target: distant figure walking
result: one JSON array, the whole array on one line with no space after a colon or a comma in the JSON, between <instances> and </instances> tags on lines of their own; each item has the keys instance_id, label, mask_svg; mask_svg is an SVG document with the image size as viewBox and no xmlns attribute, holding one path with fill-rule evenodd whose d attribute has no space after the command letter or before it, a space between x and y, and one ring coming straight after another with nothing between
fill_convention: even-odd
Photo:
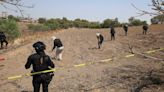
<instances>
[{"instance_id":1,"label":"distant figure walking","mask_svg":"<svg viewBox=\"0 0 164 92\"><path fill-rule=\"evenodd\" d=\"M143 25L143 35L146 35L148 30L148 25Z\"/></svg>"},{"instance_id":2,"label":"distant figure walking","mask_svg":"<svg viewBox=\"0 0 164 92\"><path fill-rule=\"evenodd\" d=\"M104 41L104 37L101 35L103 34L97 33L96 34L98 41L98 49L100 49L103 42Z\"/></svg>"},{"instance_id":3,"label":"distant figure walking","mask_svg":"<svg viewBox=\"0 0 164 92\"><path fill-rule=\"evenodd\" d=\"M127 24L123 26L123 28L125 32L125 36L127 36L128 29L128 25Z\"/></svg>"},{"instance_id":4,"label":"distant figure walking","mask_svg":"<svg viewBox=\"0 0 164 92\"><path fill-rule=\"evenodd\" d=\"M115 40L115 32L116 34L114 27L113 26L109 27L111 28L111 32L110 30L111 36L111 40Z\"/></svg>"},{"instance_id":5,"label":"distant figure walking","mask_svg":"<svg viewBox=\"0 0 164 92\"><path fill-rule=\"evenodd\" d=\"M60 39L55 37L54 35L52 38L54 42L54 47L53 45L52 52L56 47L56 54L55 59L60 60L58 61L62 60L62 54L64 47Z\"/></svg>"},{"instance_id":6,"label":"distant figure walking","mask_svg":"<svg viewBox=\"0 0 164 92\"><path fill-rule=\"evenodd\" d=\"M6 37L4 33L5 32L0 32L0 39L1 45L1 49L3 49L3 43L7 44L6 45L6 49L8 44L8 43L6 39Z\"/></svg>"}]
</instances>

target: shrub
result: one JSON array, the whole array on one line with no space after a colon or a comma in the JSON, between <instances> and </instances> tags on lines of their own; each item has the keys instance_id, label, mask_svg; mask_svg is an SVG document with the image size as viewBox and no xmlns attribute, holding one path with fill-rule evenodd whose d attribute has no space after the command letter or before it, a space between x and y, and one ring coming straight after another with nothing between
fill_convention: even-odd
<instances>
[{"instance_id":1,"label":"shrub","mask_svg":"<svg viewBox=\"0 0 164 92\"><path fill-rule=\"evenodd\" d=\"M36 31L48 31L49 29L49 27L45 25L41 24L35 24L37 25L31 24L29 24L28 27L29 30Z\"/></svg>"},{"instance_id":2,"label":"shrub","mask_svg":"<svg viewBox=\"0 0 164 92\"><path fill-rule=\"evenodd\" d=\"M12 20L0 19L0 31L4 32L6 34L7 38L12 39L12 40L19 37L21 34L19 30L18 29L18 25L16 21L14 20Z\"/></svg>"}]
</instances>

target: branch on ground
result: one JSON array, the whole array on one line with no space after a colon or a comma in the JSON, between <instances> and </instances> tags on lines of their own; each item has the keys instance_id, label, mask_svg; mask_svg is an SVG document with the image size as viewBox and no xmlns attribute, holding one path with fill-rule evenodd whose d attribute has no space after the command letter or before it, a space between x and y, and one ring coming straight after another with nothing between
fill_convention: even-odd
<instances>
[{"instance_id":1,"label":"branch on ground","mask_svg":"<svg viewBox=\"0 0 164 92\"><path fill-rule=\"evenodd\" d=\"M130 51L128 51L132 54L134 54L133 50L133 46L132 45L128 43L128 46Z\"/></svg>"}]
</instances>

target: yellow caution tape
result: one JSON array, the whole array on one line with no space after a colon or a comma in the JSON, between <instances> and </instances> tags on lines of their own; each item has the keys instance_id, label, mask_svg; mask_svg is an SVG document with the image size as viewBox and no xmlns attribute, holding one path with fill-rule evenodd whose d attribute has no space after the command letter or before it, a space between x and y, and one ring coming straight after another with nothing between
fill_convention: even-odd
<instances>
[{"instance_id":1,"label":"yellow caution tape","mask_svg":"<svg viewBox=\"0 0 164 92\"><path fill-rule=\"evenodd\" d=\"M108 59L101 60L101 62L107 62L113 60L110 58Z\"/></svg>"},{"instance_id":2,"label":"yellow caution tape","mask_svg":"<svg viewBox=\"0 0 164 92\"><path fill-rule=\"evenodd\" d=\"M73 66L75 67L81 67L86 66L86 63L81 64L75 65Z\"/></svg>"},{"instance_id":3,"label":"yellow caution tape","mask_svg":"<svg viewBox=\"0 0 164 92\"><path fill-rule=\"evenodd\" d=\"M25 74L24 76L30 76L43 73L53 72L57 70L55 69L50 69L52 70L48 70L37 72ZM23 77L23 75L17 75L19 76L8 77L7 79L11 80L12 79L17 79Z\"/></svg>"},{"instance_id":4,"label":"yellow caution tape","mask_svg":"<svg viewBox=\"0 0 164 92\"><path fill-rule=\"evenodd\" d=\"M148 54L156 52L158 50L152 50L150 51L145 52Z\"/></svg>"},{"instance_id":5,"label":"yellow caution tape","mask_svg":"<svg viewBox=\"0 0 164 92\"><path fill-rule=\"evenodd\" d=\"M64 70L66 68L59 68L54 71Z\"/></svg>"},{"instance_id":6,"label":"yellow caution tape","mask_svg":"<svg viewBox=\"0 0 164 92\"><path fill-rule=\"evenodd\" d=\"M159 51L164 50L164 48L162 48L155 50L151 50L146 52L144 52L148 54L153 53Z\"/></svg>"},{"instance_id":7,"label":"yellow caution tape","mask_svg":"<svg viewBox=\"0 0 164 92\"><path fill-rule=\"evenodd\" d=\"M19 76L8 77L8 80L20 78L23 76L21 75L17 75Z\"/></svg>"},{"instance_id":8,"label":"yellow caution tape","mask_svg":"<svg viewBox=\"0 0 164 92\"><path fill-rule=\"evenodd\" d=\"M128 55L124 56L127 58L135 56L135 54L130 54Z\"/></svg>"},{"instance_id":9,"label":"yellow caution tape","mask_svg":"<svg viewBox=\"0 0 164 92\"><path fill-rule=\"evenodd\" d=\"M53 72L61 70L64 70L66 68L61 68L57 69L54 69L48 70L37 72L25 74L24 76L30 76L43 73ZM88 65L90 65L96 63L100 63L98 62L90 62L88 63L84 63L76 65L73 66L76 67L82 67ZM9 80L13 79L17 79L23 77L23 75L17 75L19 76L8 77ZM152 53L158 51L164 50L164 48L159 48L161 49L148 51L145 53L149 53L147 54ZM114 60L110 58L109 59L99 60L102 62L106 62ZM124 56L127 58L135 56L135 54L130 54L128 55Z\"/></svg>"},{"instance_id":10,"label":"yellow caution tape","mask_svg":"<svg viewBox=\"0 0 164 92\"><path fill-rule=\"evenodd\" d=\"M160 48L159 51L164 50L164 48Z\"/></svg>"},{"instance_id":11,"label":"yellow caution tape","mask_svg":"<svg viewBox=\"0 0 164 92\"><path fill-rule=\"evenodd\" d=\"M57 70L55 69L50 69L52 70L47 70L43 71L43 73L54 72Z\"/></svg>"}]
</instances>

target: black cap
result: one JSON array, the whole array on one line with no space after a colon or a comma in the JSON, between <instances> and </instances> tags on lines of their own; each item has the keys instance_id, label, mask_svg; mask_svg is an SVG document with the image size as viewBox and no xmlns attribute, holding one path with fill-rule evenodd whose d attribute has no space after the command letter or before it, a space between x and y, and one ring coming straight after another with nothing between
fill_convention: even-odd
<instances>
[{"instance_id":1,"label":"black cap","mask_svg":"<svg viewBox=\"0 0 164 92\"><path fill-rule=\"evenodd\" d=\"M44 51L46 48L46 46L43 42L39 41L35 43L34 42L33 46L37 52L40 51Z\"/></svg>"}]
</instances>

